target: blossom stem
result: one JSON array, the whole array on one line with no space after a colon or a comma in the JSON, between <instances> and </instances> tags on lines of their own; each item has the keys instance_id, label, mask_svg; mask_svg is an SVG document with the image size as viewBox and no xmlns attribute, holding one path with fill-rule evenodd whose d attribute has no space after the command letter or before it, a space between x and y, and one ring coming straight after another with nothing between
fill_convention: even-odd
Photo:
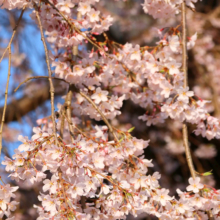
<instances>
[{"instance_id":1,"label":"blossom stem","mask_svg":"<svg viewBox=\"0 0 220 220\"><path fill-rule=\"evenodd\" d=\"M73 134L74 132L72 125L71 127L72 122L71 115L71 102L73 94L71 87L71 84L69 87L68 95L67 93L65 104L66 104L66 113L67 117L69 124L68 122L69 128L70 133ZM74 141L74 140L73 136L71 135L71 139L73 143Z\"/></svg>"},{"instance_id":2,"label":"blossom stem","mask_svg":"<svg viewBox=\"0 0 220 220\"><path fill-rule=\"evenodd\" d=\"M35 150L37 150L40 146L41 148L42 144L48 141L50 141L50 139L55 135L50 135L52 136L49 136L43 139L45 140L41 141L38 145L36 145L34 149L32 149L30 154L27 158L27 160L30 160L35 153L34 154Z\"/></svg>"},{"instance_id":3,"label":"blossom stem","mask_svg":"<svg viewBox=\"0 0 220 220\"><path fill-rule=\"evenodd\" d=\"M91 104L92 104L92 105L97 111L101 116L103 120L106 124L113 136L117 143L119 143L119 140L111 125L108 121L104 114L102 112L92 100L92 99L85 94L79 90L74 86L75 87L74 90L75 90Z\"/></svg>"},{"instance_id":4,"label":"blossom stem","mask_svg":"<svg viewBox=\"0 0 220 220\"><path fill-rule=\"evenodd\" d=\"M50 77L47 76L33 76L35 77L30 77L26 79L18 85L16 89L14 89L14 93L15 92L20 88L20 86L32 79L37 79L44 78L48 79ZM55 77L51 77L53 79L59 80L64 82L67 83L69 83L63 79Z\"/></svg>"},{"instance_id":5,"label":"blossom stem","mask_svg":"<svg viewBox=\"0 0 220 220\"><path fill-rule=\"evenodd\" d=\"M65 118L65 113L66 111L67 117L71 123L71 101L73 93L72 92L70 88L70 86L68 92L68 93L65 100L66 110L64 108L64 114L62 114L61 122L61 126L60 133L62 139L63 137L64 124ZM72 53L73 59L76 64L78 53L78 46L73 46ZM80 20L81 18L81 14L79 11L77 14L77 20ZM73 130L72 126L68 123L69 127L69 131L73 134ZM73 137L71 134L71 139L73 143ZM61 110L62 112L62 109Z\"/></svg>"},{"instance_id":6,"label":"blossom stem","mask_svg":"<svg viewBox=\"0 0 220 220\"><path fill-rule=\"evenodd\" d=\"M88 37L77 28L63 13L53 4L49 1L47 0L43 0L44 2L48 4L61 15L61 16L68 24L71 28L71 30L74 30L80 35L86 39L93 45L99 49L101 51L102 51L105 56L107 55L104 49L95 43Z\"/></svg>"},{"instance_id":7,"label":"blossom stem","mask_svg":"<svg viewBox=\"0 0 220 220\"><path fill-rule=\"evenodd\" d=\"M90 137L86 135L83 131L78 128L77 126L73 125L72 121L70 121L68 117L63 113L64 119L66 118L67 121L69 125L69 127L71 127L77 130L77 132L84 136L85 138L90 139L92 139ZM94 139L91 140L97 143L101 143L99 142ZM72 136L73 136L73 132L74 132L73 130L72 133L69 134Z\"/></svg>"}]
</instances>

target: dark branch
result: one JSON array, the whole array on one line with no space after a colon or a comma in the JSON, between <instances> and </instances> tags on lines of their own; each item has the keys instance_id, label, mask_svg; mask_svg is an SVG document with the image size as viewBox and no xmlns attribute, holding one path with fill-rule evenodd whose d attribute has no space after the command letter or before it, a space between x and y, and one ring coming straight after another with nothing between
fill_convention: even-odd
<instances>
[{"instance_id":1,"label":"dark branch","mask_svg":"<svg viewBox=\"0 0 220 220\"><path fill-rule=\"evenodd\" d=\"M49 83L48 83L43 86L39 86L39 90L37 90L31 94L31 96L26 95L23 97L17 100L13 100L12 102L8 104L7 109L5 116L5 123L8 123L12 121L17 121L21 119L21 117L25 116L25 115L33 110L34 110L41 105L46 101L50 99L50 91ZM58 91L54 93L57 96L66 94L65 93L65 91ZM1 107L0 110L0 121L2 116L3 111L3 107ZM58 85L58 89L59 87L58 83L54 83Z\"/></svg>"}]
</instances>

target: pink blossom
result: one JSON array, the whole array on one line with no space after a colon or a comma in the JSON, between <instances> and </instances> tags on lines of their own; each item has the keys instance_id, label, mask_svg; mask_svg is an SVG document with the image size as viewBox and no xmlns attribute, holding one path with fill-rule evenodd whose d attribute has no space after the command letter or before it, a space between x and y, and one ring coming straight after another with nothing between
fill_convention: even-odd
<instances>
[{"instance_id":1,"label":"pink blossom","mask_svg":"<svg viewBox=\"0 0 220 220\"><path fill-rule=\"evenodd\" d=\"M103 101L103 102L108 100L107 95L108 95L108 91L101 90L99 86L96 90L96 92L90 97L96 101L93 101L97 104L98 104Z\"/></svg>"},{"instance_id":2,"label":"pink blossom","mask_svg":"<svg viewBox=\"0 0 220 220\"><path fill-rule=\"evenodd\" d=\"M204 187L203 184L200 183L200 178L198 177L197 176L194 180L191 176L191 178L189 178L189 183L191 184L187 187L187 191L193 191L194 193L198 193L200 189L202 189Z\"/></svg>"}]
</instances>

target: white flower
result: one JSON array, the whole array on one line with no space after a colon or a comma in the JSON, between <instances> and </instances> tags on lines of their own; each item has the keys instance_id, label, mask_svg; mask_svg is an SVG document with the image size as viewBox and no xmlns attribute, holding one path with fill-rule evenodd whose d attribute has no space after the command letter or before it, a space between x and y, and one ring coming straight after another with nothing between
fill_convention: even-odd
<instances>
[{"instance_id":1,"label":"white flower","mask_svg":"<svg viewBox=\"0 0 220 220\"><path fill-rule=\"evenodd\" d=\"M106 101L108 100L107 95L108 95L108 91L101 90L101 89L99 86L96 90L96 92L90 97L96 101L93 101L97 104L98 104L102 101Z\"/></svg>"},{"instance_id":2,"label":"white flower","mask_svg":"<svg viewBox=\"0 0 220 220\"><path fill-rule=\"evenodd\" d=\"M120 187L122 187L124 189L129 189L130 188L130 184L125 180L123 180L119 183Z\"/></svg>"},{"instance_id":3,"label":"white flower","mask_svg":"<svg viewBox=\"0 0 220 220\"><path fill-rule=\"evenodd\" d=\"M71 195L71 197L75 199L75 197L76 199L78 195L82 196L84 194L84 190L83 190L85 187L86 186L82 183L78 183L76 184L75 184L68 189L67 193Z\"/></svg>"},{"instance_id":4,"label":"white flower","mask_svg":"<svg viewBox=\"0 0 220 220\"><path fill-rule=\"evenodd\" d=\"M130 179L130 184L131 182L134 186L134 187L136 190L140 188L141 187L145 187L147 186L146 181L147 177L145 175L141 176L137 173L136 172L134 177Z\"/></svg>"},{"instance_id":5,"label":"white flower","mask_svg":"<svg viewBox=\"0 0 220 220\"><path fill-rule=\"evenodd\" d=\"M79 2L79 7L78 5L77 11L78 11L83 15L84 15L90 11L91 9L90 3L89 5L87 2Z\"/></svg>"},{"instance_id":6,"label":"white flower","mask_svg":"<svg viewBox=\"0 0 220 220\"><path fill-rule=\"evenodd\" d=\"M196 148L195 155L200 158L208 159L212 158L216 156L217 152L214 145L208 145L202 144L202 146L201 144L197 150Z\"/></svg>"},{"instance_id":7,"label":"white flower","mask_svg":"<svg viewBox=\"0 0 220 220\"><path fill-rule=\"evenodd\" d=\"M46 211L53 213L55 215L57 212L57 206L59 203L59 201L50 197L51 196L45 196L42 202L42 205Z\"/></svg>"},{"instance_id":8,"label":"white flower","mask_svg":"<svg viewBox=\"0 0 220 220\"><path fill-rule=\"evenodd\" d=\"M134 46L136 47L130 52L132 52L130 58L131 60L135 60L140 61L141 60L140 47L139 45Z\"/></svg>"},{"instance_id":9,"label":"white flower","mask_svg":"<svg viewBox=\"0 0 220 220\"><path fill-rule=\"evenodd\" d=\"M168 37L169 42L169 46L172 51L174 52L178 52L178 48L180 44L178 36L174 35L175 36Z\"/></svg>"},{"instance_id":10,"label":"white flower","mask_svg":"<svg viewBox=\"0 0 220 220\"><path fill-rule=\"evenodd\" d=\"M160 202L162 206L165 206L168 200L169 202L172 198L168 195L169 191L169 190L162 188L161 190L157 190L157 196L155 196L155 200Z\"/></svg>"},{"instance_id":11,"label":"white flower","mask_svg":"<svg viewBox=\"0 0 220 220\"><path fill-rule=\"evenodd\" d=\"M178 98L178 100L180 100L186 103L190 102L189 101L189 97L191 97L195 94L194 93L193 91L189 91L189 87L185 87L187 88L179 88L177 91L179 95Z\"/></svg>"},{"instance_id":12,"label":"white flower","mask_svg":"<svg viewBox=\"0 0 220 220\"><path fill-rule=\"evenodd\" d=\"M93 162L95 167L98 168L103 169L105 165L104 164L104 157L103 157L97 152L93 154L92 159Z\"/></svg>"},{"instance_id":13,"label":"white flower","mask_svg":"<svg viewBox=\"0 0 220 220\"><path fill-rule=\"evenodd\" d=\"M20 152L24 151L28 151L30 148L30 140L29 142L28 137L24 137L21 135L19 135L18 138L19 141L23 142L23 144L21 144L18 148Z\"/></svg>"},{"instance_id":14,"label":"white flower","mask_svg":"<svg viewBox=\"0 0 220 220\"><path fill-rule=\"evenodd\" d=\"M59 178L57 176L53 175L51 179L52 180L47 179L42 182L44 183L43 190L44 192L48 190L51 192L49 193L56 193L57 187L57 181Z\"/></svg>"},{"instance_id":15,"label":"white flower","mask_svg":"<svg viewBox=\"0 0 220 220\"><path fill-rule=\"evenodd\" d=\"M186 188L188 192L189 191L193 191L194 193L198 193L200 189L201 189L205 186L204 185L200 183L200 178L198 177L197 176L194 180L191 176L191 178L189 178L189 181L190 185Z\"/></svg>"},{"instance_id":16,"label":"white flower","mask_svg":"<svg viewBox=\"0 0 220 220\"><path fill-rule=\"evenodd\" d=\"M187 48L188 50L193 48L195 44L195 42L197 39L197 33L196 33L191 37L190 37L188 42L187 43Z\"/></svg>"},{"instance_id":17,"label":"white flower","mask_svg":"<svg viewBox=\"0 0 220 220\"><path fill-rule=\"evenodd\" d=\"M14 161L9 158L5 156L4 159L6 160L2 161L3 166L4 165L6 165L6 168L5 168L7 172L12 171L14 171L15 167L14 165Z\"/></svg>"},{"instance_id":18,"label":"white flower","mask_svg":"<svg viewBox=\"0 0 220 220\"><path fill-rule=\"evenodd\" d=\"M179 74L180 73L179 68L180 68L182 64L180 63L178 63L174 60L172 61L167 64L166 65L169 70L169 74L171 75L175 74Z\"/></svg>"},{"instance_id":19,"label":"white flower","mask_svg":"<svg viewBox=\"0 0 220 220\"><path fill-rule=\"evenodd\" d=\"M98 11L93 10L95 9L91 9L87 15L89 16L90 22L98 22L99 20L99 16L100 12Z\"/></svg>"}]
</instances>

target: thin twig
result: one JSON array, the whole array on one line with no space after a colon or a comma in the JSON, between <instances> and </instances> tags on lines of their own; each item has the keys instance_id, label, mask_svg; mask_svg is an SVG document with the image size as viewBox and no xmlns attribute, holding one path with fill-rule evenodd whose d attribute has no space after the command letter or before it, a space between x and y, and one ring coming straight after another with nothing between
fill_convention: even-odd
<instances>
[{"instance_id":1,"label":"thin twig","mask_svg":"<svg viewBox=\"0 0 220 220\"><path fill-rule=\"evenodd\" d=\"M102 112L97 106L91 99L90 97L89 97L78 89L78 88L75 87L75 85L72 86L73 91L78 93L83 97L91 104L92 104L92 105L101 116L103 120L109 129L112 134L113 134L114 138L116 141L117 142L119 143L119 140L112 127L108 121L105 116Z\"/></svg>"},{"instance_id":2,"label":"thin twig","mask_svg":"<svg viewBox=\"0 0 220 220\"><path fill-rule=\"evenodd\" d=\"M67 113L67 120L69 119L71 123L71 106L72 92L69 88L68 90L68 93L65 99L65 102L63 106L61 109L61 123L60 132L61 138L63 138L64 126L65 120L65 116ZM73 46L72 51L72 58L75 63L76 63L78 54L78 46ZM73 141L73 131L70 130L73 130L71 125L69 125L69 130L72 134L71 137L72 143ZM77 20L80 20L81 18L81 14L79 11L77 14ZM72 64L71 69L73 69L73 65ZM62 108L64 107L65 105L65 108Z\"/></svg>"},{"instance_id":3,"label":"thin twig","mask_svg":"<svg viewBox=\"0 0 220 220\"><path fill-rule=\"evenodd\" d=\"M4 122L5 118L5 114L7 106L7 102L8 92L9 82L11 74L11 44L8 49L9 50L9 54L8 69L8 74L6 87L5 94L5 100L3 112L1 125L0 136L0 154L1 156L2 144L2 135Z\"/></svg>"},{"instance_id":4,"label":"thin twig","mask_svg":"<svg viewBox=\"0 0 220 220\"><path fill-rule=\"evenodd\" d=\"M61 108L61 121L60 132L60 136L63 140L64 127L65 123L65 117L64 117L66 113L66 112L65 108Z\"/></svg>"},{"instance_id":5,"label":"thin twig","mask_svg":"<svg viewBox=\"0 0 220 220\"><path fill-rule=\"evenodd\" d=\"M66 105L66 112L67 118L70 123L68 123L69 127L70 134L71 132L73 135L74 131L72 125L71 127L72 122L71 111L71 102L73 94L72 87L71 89L72 85L70 85L67 96L66 97L65 103ZM74 139L72 135L71 134L71 139L73 143L74 141Z\"/></svg>"},{"instance_id":6,"label":"thin twig","mask_svg":"<svg viewBox=\"0 0 220 220\"><path fill-rule=\"evenodd\" d=\"M65 112L63 112L64 119L65 117L69 125L70 126L77 130L77 132L81 134L83 136L89 140L90 139L95 142L97 143L101 143L98 141L97 141L94 139L88 136L76 126L72 123L73 122L69 120L65 114ZM70 133L71 137L72 135L74 139L73 132L72 130L72 133Z\"/></svg>"},{"instance_id":7,"label":"thin twig","mask_svg":"<svg viewBox=\"0 0 220 220\"><path fill-rule=\"evenodd\" d=\"M72 208L68 205L66 191L65 193L65 188L63 183L64 181L62 177L62 172L59 168L59 175L58 173L59 176L61 187L62 190L64 195L64 199L66 207L66 209L67 211L70 207L70 209Z\"/></svg>"},{"instance_id":8,"label":"thin twig","mask_svg":"<svg viewBox=\"0 0 220 220\"><path fill-rule=\"evenodd\" d=\"M9 48L9 46L7 46L2 55L1 60L0 58L0 63L1 63L5 55ZM12 40L13 38L13 34L11 38ZM13 33L14 33L14 32L13 31ZM10 42L9 43L10 45Z\"/></svg>"},{"instance_id":9,"label":"thin twig","mask_svg":"<svg viewBox=\"0 0 220 220\"><path fill-rule=\"evenodd\" d=\"M73 52L72 50L73 55L73 59L75 63L77 61L78 51L78 46L73 46ZM77 19L78 21L81 20L82 15L81 14L79 11L77 14Z\"/></svg>"},{"instance_id":10,"label":"thin twig","mask_svg":"<svg viewBox=\"0 0 220 220\"><path fill-rule=\"evenodd\" d=\"M48 79L50 77L47 76L33 76L35 77L30 77L26 79L18 85L16 89L13 91L15 92L19 89L21 85L27 82L32 79L37 79L44 78ZM59 80L69 84L66 80L59 78L55 77L51 77L53 79Z\"/></svg>"},{"instance_id":11,"label":"thin twig","mask_svg":"<svg viewBox=\"0 0 220 220\"><path fill-rule=\"evenodd\" d=\"M50 135L50 136L44 138L44 140L42 140L39 144L34 147L34 149L32 149L30 154L29 155L26 160L27 160L31 159L34 153L35 153L35 149L36 150L44 144L42 143L44 143L50 140L54 135Z\"/></svg>"},{"instance_id":12,"label":"thin twig","mask_svg":"<svg viewBox=\"0 0 220 220\"><path fill-rule=\"evenodd\" d=\"M9 55L8 68L8 74L6 86L5 93L5 99L3 111L1 123L0 134L0 154L1 156L2 144L2 137L3 129L5 118L6 111L7 107L7 103L8 91L9 83L11 72L11 46L13 39L15 35L20 22L22 18L23 14L25 10L25 7L24 7L19 17L18 21L13 30L12 36L7 47L4 52L1 58L0 62L1 64L2 58L3 60L5 54L7 50L9 51Z\"/></svg>"},{"instance_id":13,"label":"thin twig","mask_svg":"<svg viewBox=\"0 0 220 220\"><path fill-rule=\"evenodd\" d=\"M55 118L54 103L54 86L52 80L52 74L50 64L48 51L44 36L43 29L41 21L39 14L37 5L34 2L34 6L36 14L36 15L39 25L41 35L41 39L43 43L45 52L47 68L48 68L48 72L49 78L48 78L50 86L51 102L51 112L53 127L53 132L55 136L55 144L57 145L58 141L57 143L56 126Z\"/></svg>"},{"instance_id":14,"label":"thin twig","mask_svg":"<svg viewBox=\"0 0 220 220\"><path fill-rule=\"evenodd\" d=\"M187 58L188 60L187 53L186 34L186 5L184 1L182 4L182 13L181 11L182 19L182 67L184 74L184 83L183 87L186 88L188 85L188 78L187 71L188 73L187 66ZM193 178L193 180L196 176L193 163L191 154L188 141L188 131L186 122L184 122L183 125L183 142L185 147L186 157L187 163L190 170L191 175Z\"/></svg>"},{"instance_id":15,"label":"thin twig","mask_svg":"<svg viewBox=\"0 0 220 220\"><path fill-rule=\"evenodd\" d=\"M63 134L65 118L64 117L66 112L67 117L67 121L68 119L72 124L71 109L71 102L73 94L72 90L70 89L71 85L70 84L68 91L68 93L66 97L65 102L64 104L66 108L64 108L64 114L61 114L61 127L60 132L61 138L63 138ZM78 46L73 46L73 48L72 53L74 62L76 63L78 54ZM68 122L69 127L69 131L73 134L73 128ZM81 14L79 11L77 14L77 20L80 20L81 18ZM74 139L72 135L71 136L72 143L74 140ZM62 112L62 109L61 110Z\"/></svg>"},{"instance_id":16,"label":"thin twig","mask_svg":"<svg viewBox=\"0 0 220 220\"><path fill-rule=\"evenodd\" d=\"M24 7L19 17L18 21L13 30L13 32L10 40L7 47L6 48L2 55L1 60L0 58L0 63L1 63L7 51L11 45L14 37L16 33L17 29L22 18L24 12L26 8L27 7Z\"/></svg>"},{"instance_id":17,"label":"thin twig","mask_svg":"<svg viewBox=\"0 0 220 220\"><path fill-rule=\"evenodd\" d=\"M101 116L103 120L106 124L110 131L113 135L115 140L119 143L119 140L114 131L112 127L108 121L105 116L97 106L87 95L82 92L77 88L76 87L75 85L71 84L68 82L66 80L54 77L51 78L55 79L60 80L70 85L70 87L72 91L72 92L76 92L78 93L86 99L97 111ZM47 76L39 76L35 77L31 77L27 79L21 83L20 84L15 90L16 92L17 90L21 85L22 84L28 81L28 80L40 78L50 78Z\"/></svg>"},{"instance_id":18,"label":"thin twig","mask_svg":"<svg viewBox=\"0 0 220 220\"><path fill-rule=\"evenodd\" d=\"M186 31L186 7L185 0L182 4L182 13L181 11L182 19L182 58L183 66L182 66L184 74L184 87L185 89L188 85L187 62L188 57L187 56L187 45L186 36L187 38ZM183 125L183 140L185 148L187 163L190 170L191 175L194 180L196 176L196 174L193 163L188 141L188 132L186 122L184 122ZM207 211L208 216L210 220L214 220L214 218L211 211ZM201 197L203 195L202 190L200 193Z\"/></svg>"},{"instance_id":19,"label":"thin twig","mask_svg":"<svg viewBox=\"0 0 220 220\"><path fill-rule=\"evenodd\" d=\"M107 55L104 49L104 48L101 47L95 43L88 37L79 30L65 15L54 5L49 1L47 0L42 0L46 3L50 5L51 5L52 8L58 12L69 25L73 31L74 29L75 31L86 39L93 45L99 49L106 55Z\"/></svg>"}]
</instances>

